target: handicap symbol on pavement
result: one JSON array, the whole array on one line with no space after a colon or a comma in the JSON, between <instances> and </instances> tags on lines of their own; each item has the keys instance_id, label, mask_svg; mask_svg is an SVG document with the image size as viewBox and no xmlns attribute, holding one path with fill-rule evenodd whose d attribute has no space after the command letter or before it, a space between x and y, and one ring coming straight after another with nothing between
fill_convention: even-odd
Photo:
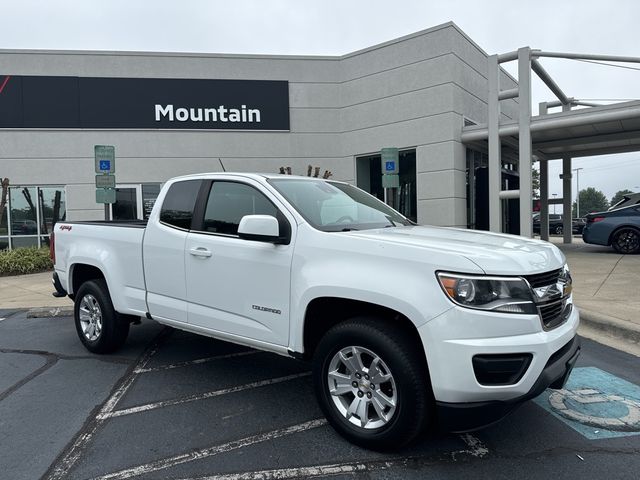
<instances>
[{"instance_id":1,"label":"handicap symbol on pavement","mask_svg":"<svg viewBox=\"0 0 640 480\"><path fill-rule=\"evenodd\" d=\"M569 426L589 439L596 439L635 435L640 435L640 387L595 367L584 367L574 369L564 389L560 390L548 390L533 401L539 405Z\"/></svg>"},{"instance_id":2,"label":"handicap symbol on pavement","mask_svg":"<svg viewBox=\"0 0 640 480\"><path fill-rule=\"evenodd\" d=\"M607 394L594 389L567 390L563 389L550 393L549 402L554 410L564 417L593 427L617 431L640 432L640 403L619 395ZM608 409L610 413L617 411L624 411L625 406L627 412L618 417L600 416L600 412L606 414ZM620 404L616 409L616 403Z\"/></svg>"}]
</instances>

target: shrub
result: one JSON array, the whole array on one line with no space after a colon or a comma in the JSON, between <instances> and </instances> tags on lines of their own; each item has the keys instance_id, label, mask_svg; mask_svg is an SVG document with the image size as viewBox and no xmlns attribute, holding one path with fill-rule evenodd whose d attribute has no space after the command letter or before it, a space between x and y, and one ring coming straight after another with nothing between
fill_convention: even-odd
<instances>
[{"instance_id":1,"label":"shrub","mask_svg":"<svg viewBox=\"0 0 640 480\"><path fill-rule=\"evenodd\" d=\"M53 269L53 265L49 257L49 248L19 248L12 250L4 250L0 251L0 276L18 275L42 272Z\"/></svg>"}]
</instances>

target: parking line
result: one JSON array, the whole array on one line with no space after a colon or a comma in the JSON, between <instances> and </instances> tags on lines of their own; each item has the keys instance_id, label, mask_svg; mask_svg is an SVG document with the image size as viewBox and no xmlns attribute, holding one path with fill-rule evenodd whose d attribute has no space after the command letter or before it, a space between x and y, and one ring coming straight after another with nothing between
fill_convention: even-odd
<instances>
[{"instance_id":1,"label":"parking line","mask_svg":"<svg viewBox=\"0 0 640 480\"><path fill-rule=\"evenodd\" d=\"M135 367L129 375L103 405L99 413L84 433L77 438L69 450L49 476L47 480L59 480L65 478L67 474L79 459L84 450L104 421L100 416L111 412L120 400L135 381L137 377L134 372ZM165 329L161 331L150 348L144 353L137 364L137 368L143 368L157 351L163 339L168 335L170 331Z\"/></svg>"},{"instance_id":2,"label":"parking line","mask_svg":"<svg viewBox=\"0 0 640 480\"><path fill-rule=\"evenodd\" d=\"M101 420L128 415L152 410L201 400L260 387L279 383L311 375L309 371L301 373L254 382L242 385L214 391L183 397L181 398L151 403L120 410L106 412L102 412L97 416Z\"/></svg>"},{"instance_id":3,"label":"parking line","mask_svg":"<svg viewBox=\"0 0 640 480\"><path fill-rule=\"evenodd\" d=\"M196 460L206 458L263 442L306 431L326 425L327 421L324 419L316 419L310 421L260 434L250 436L239 440L235 440L227 443L206 448L140 465L101 476L92 478L92 480L122 480L159 471Z\"/></svg>"},{"instance_id":4,"label":"parking line","mask_svg":"<svg viewBox=\"0 0 640 480\"><path fill-rule=\"evenodd\" d=\"M484 444L480 439L471 434L467 433L465 434L461 434L460 437L465 444L469 447L468 449L460 452L479 458L486 456L489 452L488 448Z\"/></svg>"},{"instance_id":5,"label":"parking line","mask_svg":"<svg viewBox=\"0 0 640 480\"><path fill-rule=\"evenodd\" d=\"M369 462L343 463L265 470L258 471L216 475L185 479L182 480L283 480L297 478L309 478L338 475L350 475L358 473L380 471L396 468L402 468L414 463L424 462L427 458L419 456L412 456L398 459L382 460L373 460ZM469 448L452 452L448 454L455 462L458 455L469 455L475 457L483 457L489 453L488 448L476 437L470 434L464 434L459 436Z\"/></svg>"},{"instance_id":6,"label":"parking line","mask_svg":"<svg viewBox=\"0 0 640 480\"><path fill-rule=\"evenodd\" d=\"M167 370L185 367L193 365L201 364L213 361L256 354L259 353L265 353L257 350L246 351L223 355L209 357L167 365L145 368L138 368L133 372L137 374Z\"/></svg>"}]
</instances>

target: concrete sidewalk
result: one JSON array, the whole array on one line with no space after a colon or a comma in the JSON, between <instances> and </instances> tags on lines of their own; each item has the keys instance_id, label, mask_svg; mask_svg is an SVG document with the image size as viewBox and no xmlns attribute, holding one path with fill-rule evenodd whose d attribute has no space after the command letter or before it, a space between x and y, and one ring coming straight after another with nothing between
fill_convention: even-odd
<instances>
[{"instance_id":1,"label":"concrete sidewalk","mask_svg":"<svg viewBox=\"0 0 640 480\"><path fill-rule=\"evenodd\" d=\"M561 249L565 255L572 273L574 301L580 310L582 324L633 343L640 344L640 255L622 255L617 253L610 247L586 244L579 238L573 238L573 244L564 245L561 237L551 237L551 241Z\"/></svg>"},{"instance_id":2,"label":"concrete sidewalk","mask_svg":"<svg viewBox=\"0 0 640 480\"><path fill-rule=\"evenodd\" d=\"M619 255L612 248L585 244L578 238L574 238L574 243L570 245L561 244L561 237L552 237L551 241L555 243L565 254L571 270L574 282L574 301L580 309L583 325L604 332L609 335L640 345L640 255ZM30 309L32 316L47 316L52 310L59 315L72 314L73 303L67 298L56 298L50 295L53 290L50 272L37 274L9 277L0 277L0 311L5 310Z\"/></svg>"},{"instance_id":3,"label":"concrete sidewalk","mask_svg":"<svg viewBox=\"0 0 640 480\"><path fill-rule=\"evenodd\" d=\"M11 310L40 308L73 307L73 303L68 297L56 298L52 296L52 292L55 290L52 283L52 272L44 272L42 273L16 276L0 277L0 310Z\"/></svg>"}]
</instances>

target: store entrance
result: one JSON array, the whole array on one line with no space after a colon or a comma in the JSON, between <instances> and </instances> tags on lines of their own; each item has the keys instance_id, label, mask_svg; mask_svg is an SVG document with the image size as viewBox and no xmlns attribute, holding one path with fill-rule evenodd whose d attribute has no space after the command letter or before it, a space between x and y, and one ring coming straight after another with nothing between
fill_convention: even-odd
<instances>
[{"instance_id":1,"label":"store entrance","mask_svg":"<svg viewBox=\"0 0 640 480\"><path fill-rule=\"evenodd\" d=\"M128 220L135 220L139 218L139 213L138 190L139 186L116 187L116 201L112 206L112 219L117 221Z\"/></svg>"},{"instance_id":2,"label":"store entrance","mask_svg":"<svg viewBox=\"0 0 640 480\"><path fill-rule=\"evenodd\" d=\"M129 220L147 220L150 214L156 199L160 191L160 184L135 184L131 185L118 185L116 188L116 202L111 205L111 216L112 220L120 221Z\"/></svg>"},{"instance_id":3,"label":"store entrance","mask_svg":"<svg viewBox=\"0 0 640 480\"><path fill-rule=\"evenodd\" d=\"M399 153L399 188L391 189L387 203L413 222L417 221L416 168L416 150L404 150ZM380 154L356 157L356 166L357 186L383 201L385 200L382 184L382 163Z\"/></svg>"}]
</instances>

